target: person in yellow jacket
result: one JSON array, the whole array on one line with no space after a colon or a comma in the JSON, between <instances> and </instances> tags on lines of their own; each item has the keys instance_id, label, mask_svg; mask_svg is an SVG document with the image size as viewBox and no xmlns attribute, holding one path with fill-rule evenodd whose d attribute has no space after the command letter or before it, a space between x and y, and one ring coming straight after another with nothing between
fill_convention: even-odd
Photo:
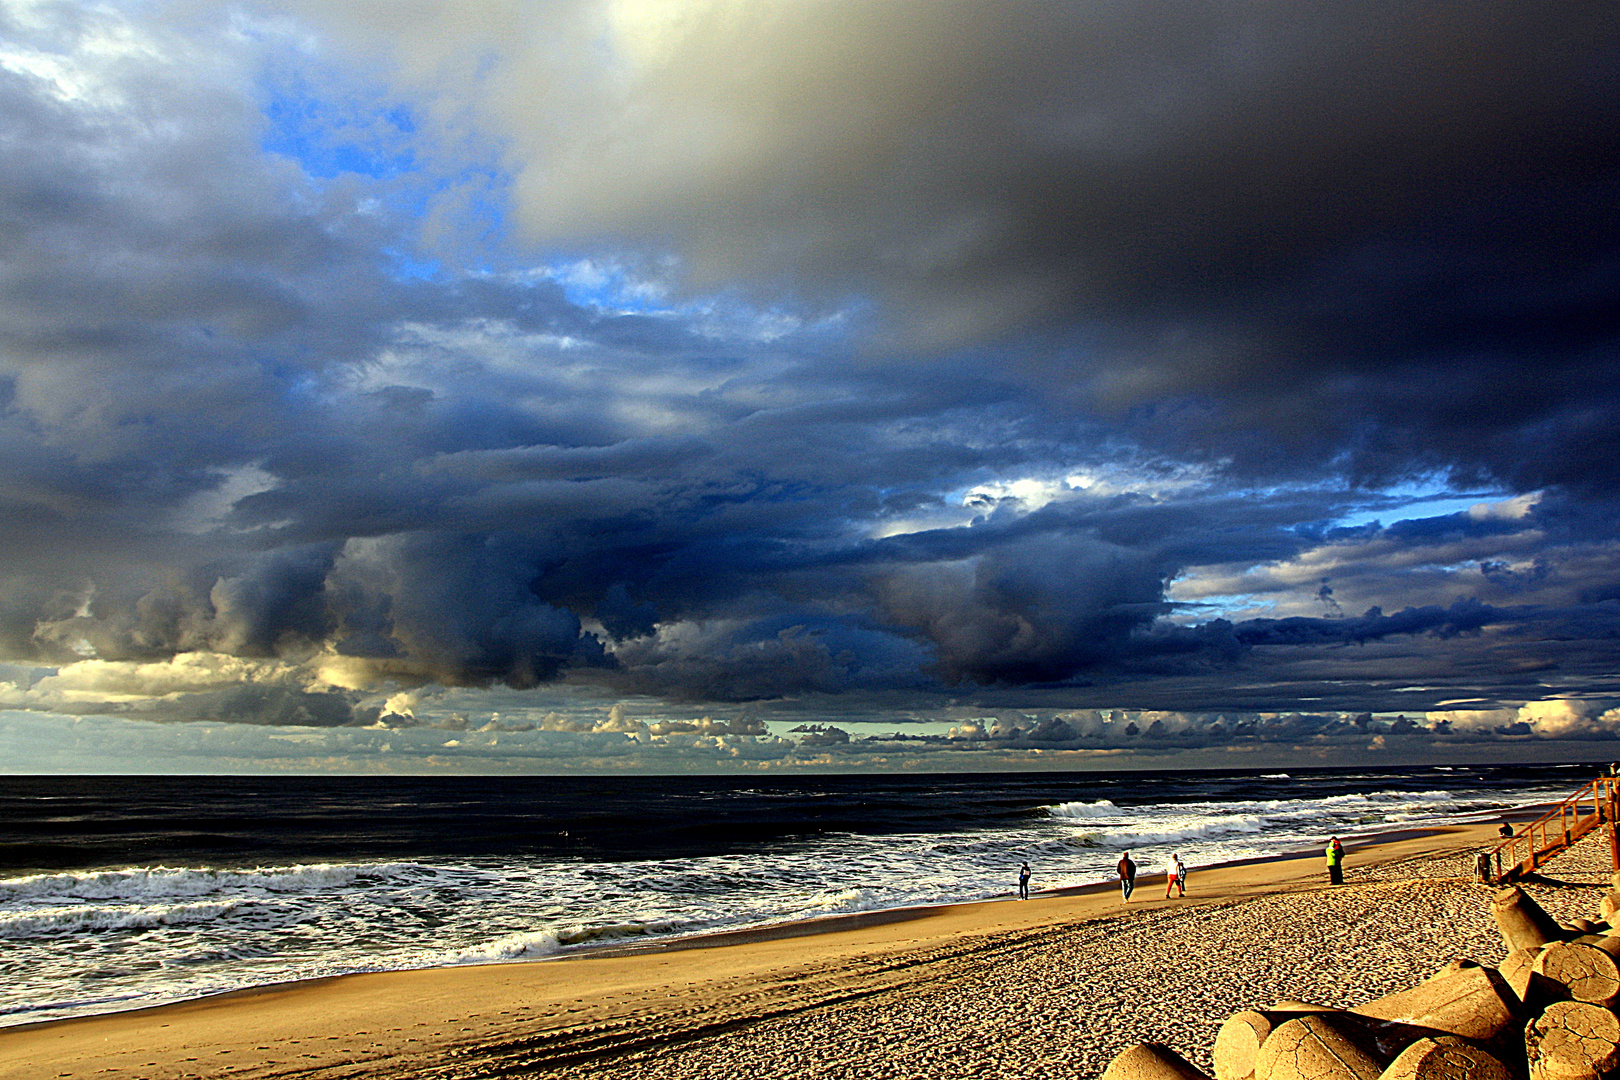
<instances>
[{"instance_id":1,"label":"person in yellow jacket","mask_svg":"<svg viewBox=\"0 0 1620 1080\"><path fill-rule=\"evenodd\" d=\"M1331 885L1339 885L1344 883L1342 866L1344 855L1344 850L1338 838L1335 836L1330 838L1326 851L1326 860L1329 879Z\"/></svg>"}]
</instances>

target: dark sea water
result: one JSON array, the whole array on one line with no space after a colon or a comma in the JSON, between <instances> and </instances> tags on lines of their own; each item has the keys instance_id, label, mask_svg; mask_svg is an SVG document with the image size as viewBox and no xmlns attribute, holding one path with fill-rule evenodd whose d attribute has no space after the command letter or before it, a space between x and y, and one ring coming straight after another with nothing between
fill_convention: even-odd
<instances>
[{"instance_id":1,"label":"dark sea water","mask_svg":"<svg viewBox=\"0 0 1620 1080\"><path fill-rule=\"evenodd\" d=\"M1079 773L899 776L534 778L308 777L0 777L0 1025L136 1007L248 986L345 972L538 958L612 942L654 939L848 911L988 898L1010 890L1020 862L1031 862L1037 889L1106 879L1124 847L1151 873L1175 850L1192 866L1313 847L1326 837L1495 816L1510 808L1566 795L1596 772L1592 766L1462 767L1212 773Z\"/></svg>"}]
</instances>

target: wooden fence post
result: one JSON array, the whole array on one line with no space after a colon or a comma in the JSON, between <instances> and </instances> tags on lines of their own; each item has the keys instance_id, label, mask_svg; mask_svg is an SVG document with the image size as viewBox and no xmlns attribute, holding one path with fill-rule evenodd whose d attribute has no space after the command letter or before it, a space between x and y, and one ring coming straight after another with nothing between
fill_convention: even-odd
<instances>
[{"instance_id":1,"label":"wooden fence post","mask_svg":"<svg viewBox=\"0 0 1620 1080\"><path fill-rule=\"evenodd\" d=\"M1612 865L1614 872L1620 873L1620 825L1616 822L1617 813L1620 809L1620 800L1617 800L1617 788L1615 779L1607 779L1604 783L1608 812L1607 816Z\"/></svg>"}]
</instances>

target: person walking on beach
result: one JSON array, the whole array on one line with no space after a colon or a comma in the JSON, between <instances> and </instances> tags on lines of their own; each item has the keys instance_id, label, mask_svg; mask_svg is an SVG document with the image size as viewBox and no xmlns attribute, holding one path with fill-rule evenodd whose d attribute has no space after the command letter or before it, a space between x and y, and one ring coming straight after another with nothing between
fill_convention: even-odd
<instances>
[{"instance_id":1,"label":"person walking on beach","mask_svg":"<svg viewBox=\"0 0 1620 1080\"><path fill-rule=\"evenodd\" d=\"M1338 838L1335 836L1330 838L1326 853L1326 859L1330 885L1340 885L1344 883L1342 867L1344 855L1344 850Z\"/></svg>"},{"instance_id":2,"label":"person walking on beach","mask_svg":"<svg viewBox=\"0 0 1620 1080\"><path fill-rule=\"evenodd\" d=\"M1181 897L1185 896L1185 882L1187 870L1178 853L1172 855L1168 868L1166 898L1170 898L1172 888L1178 890Z\"/></svg>"},{"instance_id":3,"label":"person walking on beach","mask_svg":"<svg viewBox=\"0 0 1620 1080\"><path fill-rule=\"evenodd\" d=\"M1122 855L1118 865L1118 869L1123 901L1128 903L1134 888L1134 882L1137 870L1137 866L1126 851Z\"/></svg>"},{"instance_id":4,"label":"person walking on beach","mask_svg":"<svg viewBox=\"0 0 1620 1080\"><path fill-rule=\"evenodd\" d=\"M1029 883L1031 876L1030 868L1028 863L1024 861L1021 865L1018 879L1019 897L1022 901L1029 899Z\"/></svg>"}]
</instances>

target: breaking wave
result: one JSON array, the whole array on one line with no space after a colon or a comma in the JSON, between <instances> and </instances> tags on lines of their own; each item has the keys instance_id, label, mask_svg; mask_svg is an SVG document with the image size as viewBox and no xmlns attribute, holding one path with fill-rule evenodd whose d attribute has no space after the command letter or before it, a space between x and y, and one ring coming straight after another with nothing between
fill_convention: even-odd
<instances>
[{"instance_id":1,"label":"breaking wave","mask_svg":"<svg viewBox=\"0 0 1620 1080\"><path fill-rule=\"evenodd\" d=\"M1047 808L1047 812L1054 817L1067 818L1092 818L1117 815L1122 811L1112 802L1104 799L1093 802L1080 801L1063 803Z\"/></svg>"},{"instance_id":2,"label":"breaking wave","mask_svg":"<svg viewBox=\"0 0 1620 1080\"><path fill-rule=\"evenodd\" d=\"M1101 847L1137 847L1172 844L1183 841L1240 835L1255 835L1262 832L1264 824L1258 817L1246 816L1213 820L1188 820L1178 824L1145 824L1085 833L1084 838L1088 844Z\"/></svg>"},{"instance_id":3,"label":"breaking wave","mask_svg":"<svg viewBox=\"0 0 1620 1080\"><path fill-rule=\"evenodd\" d=\"M0 914L0 939L17 940L58 936L86 931L111 931L182 925L213 921L235 912L242 905L236 901L145 906L97 906L44 908Z\"/></svg>"},{"instance_id":4,"label":"breaking wave","mask_svg":"<svg viewBox=\"0 0 1620 1080\"><path fill-rule=\"evenodd\" d=\"M61 899L152 902L173 897L199 897L222 894L255 893L308 893L352 886L361 877L384 878L427 869L399 863L359 864L322 864L242 869L131 868L80 873L41 874L0 880L0 905Z\"/></svg>"}]
</instances>

